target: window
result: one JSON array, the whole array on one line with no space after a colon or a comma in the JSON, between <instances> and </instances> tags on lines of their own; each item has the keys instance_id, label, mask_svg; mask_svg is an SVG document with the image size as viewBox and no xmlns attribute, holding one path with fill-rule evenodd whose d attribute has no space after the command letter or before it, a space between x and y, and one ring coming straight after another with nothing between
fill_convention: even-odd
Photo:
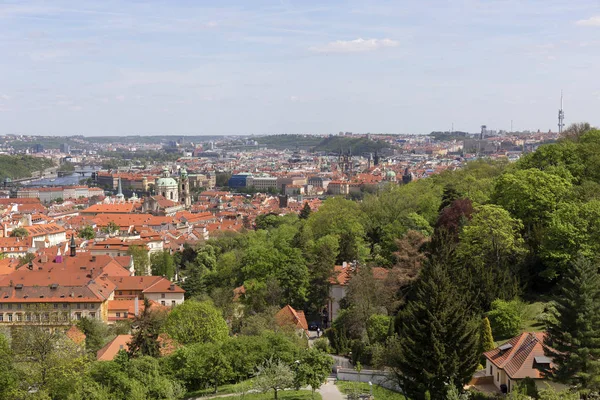
<instances>
[{"instance_id":1,"label":"window","mask_svg":"<svg viewBox=\"0 0 600 400\"><path fill-rule=\"evenodd\" d=\"M75 314L76 320L81 320L81 314L82 313L78 312Z\"/></svg>"},{"instance_id":2,"label":"window","mask_svg":"<svg viewBox=\"0 0 600 400\"><path fill-rule=\"evenodd\" d=\"M19 322L22 321L22 314L18 313L20 314L16 314L17 318L18 323Z\"/></svg>"},{"instance_id":3,"label":"window","mask_svg":"<svg viewBox=\"0 0 600 400\"><path fill-rule=\"evenodd\" d=\"M7 309L10 310L12 309L12 304L10 303L8 304L7 305Z\"/></svg>"},{"instance_id":4,"label":"window","mask_svg":"<svg viewBox=\"0 0 600 400\"><path fill-rule=\"evenodd\" d=\"M121 314L120 312L117 312L116 315L117 318L120 318Z\"/></svg>"},{"instance_id":5,"label":"window","mask_svg":"<svg viewBox=\"0 0 600 400\"><path fill-rule=\"evenodd\" d=\"M124 318L127 318L128 316L128 312L124 312L123 315Z\"/></svg>"},{"instance_id":6,"label":"window","mask_svg":"<svg viewBox=\"0 0 600 400\"><path fill-rule=\"evenodd\" d=\"M163 306L167 305L166 304L164 300L162 301L161 302L162 307Z\"/></svg>"},{"instance_id":7,"label":"window","mask_svg":"<svg viewBox=\"0 0 600 400\"><path fill-rule=\"evenodd\" d=\"M490 365L490 375L493 375L493 367L494 366Z\"/></svg>"},{"instance_id":8,"label":"window","mask_svg":"<svg viewBox=\"0 0 600 400\"><path fill-rule=\"evenodd\" d=\"M2 313L0 313L0 322L3 322L4 320L4 314Z\"/></svg>"},{"instance_id":9,"label":"window","mask_svg":"<svg viewBox=\"0 0 600 400\"><path fill-rule=\"evenodd\" d=\"M118 294L121 295L124 293L121 291L119 291Z\"/></svg>"},{"instance_id":10,"label":"window","mask_svg":"<svg viewBox=\"0 0 600 400\"><path fill-rule=\"evenodd\" d=\"M90 318L96 318L96 313L94 312L92 312L89 314Z\"/></svg>"},{"instance_id":11,"label":"window","mask_svg":"<svg viewBox=\"0 0 600 400\"><path fill-rule=\"evenodd\" d=\"M77 303L76 308L79 309L81 308L81 304L79 303Z\"/></svg>"},{"instance_id":12,"label":"window","mask_svg":"<svg viewBox=\"0 0 600 400\"><path fill-rule=\"evenodd\" d=\"M59 304L58 303L54 303L53 305L54 309L58 309L59 308Z\"/></svg>"},{"instance_id":13,"label":"window","mask_svg":"<svg viewBox=\"0 0 600 400\"><path fill-rule=\"evenodd\" d=\"M68 304L67 303L63 303L63 309L64 309L68 308Z\"/></svg>"},{"instance_id":14,"label":"window","mask_svg":"<svg viewBox=\"0 0 600 400\"><path fill-rule=\"evenodd\" d=\"M174 300L171 301L171 305L173 308L176 304L176 301Z\"/></svg>"},{"instance_id":15,"label":"window","mask_svg":"<svg viewBox=\"0 0 600 400\"><path fill-rule=\"evenodd\" d=\"M12 322L13 318L12 319L13 315L11 314L7 314L8 322Z\"/></svg>"},{"instance_id":16,"label":"window","mask_svg":"<svg viewBox=\"0 0 600 400\"><path fill-rule=\"evenodd\" d=\"M497 374L497 381L499 381L499 371Z\"/></svg>"},{"instance_id":17,"label":"window","mask_svg":"<svg viewBox=\"0 0 600 400\"><path fill-rule=\"evenodd\" d=\"M165 296L165 293L162 293L161 295L161 299L162 297L164 300Z\"/></svg>"},{"instance_id":18,"label":"window","mask_svg":"<svg viewBox=\"0 0 600 400\"><path fill-rule=\"evenodd\" d=\"M20 303L17 304L17 309L20 310L22 309L22 304Z\"/></svg>"},{"instance_id":19,"label":"window","mask_svg":"<svg viewBox=\"0 0 600 400\"><path fill-rule=\"evenodd\" d=\"M3 309L3 305L4 304L0 303L0 310Z\"/></svg>"},{"instance_id":20,"label":"window","mask_svg":"<svg viewBox=\"0 0 600 400\"><path fill-rule=\"evenodd\" d=\"M31 314L27 313L25 316L25 320L29 322L30 320L31 322Z\"/></svg>"}]
</instances>

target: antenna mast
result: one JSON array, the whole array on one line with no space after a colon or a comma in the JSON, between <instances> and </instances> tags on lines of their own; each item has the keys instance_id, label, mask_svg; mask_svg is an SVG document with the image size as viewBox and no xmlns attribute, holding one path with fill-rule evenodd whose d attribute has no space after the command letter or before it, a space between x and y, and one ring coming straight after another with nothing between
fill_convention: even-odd
<instances>
[{"instance_id":1,"label":"antenna mast","mask_svg":"<svg viewBox=\"0 0 600 400\"><path fill-rule=\"evenodd\" d=\"M560 108L558 112L558 130L559 134L562 134L564 126L564 120L563 101L563 91L561 90Z\"/></svg>"}]
</instances>

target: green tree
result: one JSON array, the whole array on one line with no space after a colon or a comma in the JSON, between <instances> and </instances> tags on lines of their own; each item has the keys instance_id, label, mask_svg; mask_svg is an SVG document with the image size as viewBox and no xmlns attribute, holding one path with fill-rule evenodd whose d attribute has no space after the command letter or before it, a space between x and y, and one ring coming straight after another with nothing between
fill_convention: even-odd
<instances>
[{"instance_id":1,"label":"green tree","mask_svg":"<svg viewBox=\"0 0 600 400\"><path fill-rule=\"evenodd\" d=\"M496 205L483 205L476 207L472 218L462 229L459 235L460 241L456 250L457 256L466 269L462 273L469 286L464 289L474 297L473 302L479 305L481 309L488 310L493 299L500 298L510 300L519 294L519 284L518 277L521 272L519 268L523 263L526 252L524 241L521 236L523 226L521 222L515 219L504 209Z\"/></svg>"},{"instance_id":2,"label":"green tree","mask_svg":"<svg viewBox=\"0 0 600 400\"><path fill-rule=\"evenodd\" d=\"M111 235L120 231L120 226L115 223L114 221L110 221L106 226L101 229L102 232L107 234L110 235Z\"/></svg>"},{"instance_id":3,"label":"green tree","mask_svg":"<svg viewBox=\"0 0 600 400\"><path fill-rule=\"evenodd\" d=\"M10 237L24 238L29 236L29 232L24 228L20 227L13 229L10 233Z\"/></svg>"},{"instance_id":4,"label":"green tree","mask_svg":"<svg viewBox=\"0 0 600 400\"><path fill-rule=\"evenodd\" d=\"M127 254L131 256L133 260L136 275L141 276L148 275L150 264L149 252L146 246L133 245L129 247Z\"/></svg>"},{"instance_id":5,"label":"green tree","mask_svg":"<svg viewBox=\"0 0 600 400\"><path fill-rule=\"evenodd\" d=\"M165 276L167 279L172 280L175 274L175 261L169 250L164 250L155 253L150 256L150 259L152 274L158 276Z\"/></svg>"},{"instance_id":6,"label":"green tree","mask_svg":"<svg viewBox=\"0 0 600 400\"><path fill-rule=\"evenodd\" d=\"M554 279L559 277L579 254L591 259L596 258L600 251L600 243L597 239L600 234L600 200L595 199L584 203L570 202L561 203L551 216L544 233L540 255L546 266L543 276L549 279Z\"/></svg>"},{"instance_id":7,"label":"green tree","mask_svg":"<svg viewBox=\"0 0 600 400\"><path fill-rule=\"evenodd\" d=\"M313 398L315 392L326 380L331 373L334 362L333 358L327 354L320 351L314 348L310 348L303 352L301 354L296 366L295 377L295 384L297 391L303 386L310 385L311 387Z\"/></svg>"},{"instance_id":8,"label":"green tree","mask_svg":"<svg viewBox=\"0 0 600 400\"><path fill-rule=\"evenodd\" d=\"M228 336L228 327L219 310L217 309L208 301L201 302L189 300L176 307L170 312L165 325L165 330L174 339L183 344L214 342L216 343L224 341Z\"/></svg>"},{"instance_id":9,"label":"green tree","mask_svg":"<svg viewBox=\"0 0 600 400\"><path fill-rule=\"evenodd\" d=\"M583 258L579 258L572 263L559 286L559 293L554 299L554 320L550 320L546 329L545 346L546 354L553 359L555 367L547 372L550 376L560 382L567 383L586 393L600 391L600 276L598 272L598 266Z\"/></svg>"},{"instance_id":10,"label":"green tree","mask_svg":"<svg viewBox=\"0 0 600 400\"><path fill-rule=\"evenodd\" d=\"M509 338L517 335L520 331L523 323L521 310L522 306L519 300L506 301L499 299L492 302L491 309L488 315L492 330L497 337L502 338Z\"/></svg>"},{"instance_id":11,"label":"green tree","mask_svg":"<svg viewBox=\"0 0 600 400\"><path fill-rule=\"evenodd\" d=\"M308 312L319 312L327 302L330 290L330 280L334 274L335 262L337 258L339 250L339 245L338 238L333 235L327 235L313 242L310 250L310 260L308 264L309 277L308 296Z\"/></svg>"},{"instance_id":12,"label":"green tree","mask_svg":"<svg viewBox=\"0 0 600 400\"><path fill-rule=\"evenodd\" d=\"M326 200L317 212L311 214L308 220L309 225L316 239L329 235L337 235L339 246L338 262L360 260L364 259L368 254L369 250L365 242L364 233L364 228L361 222L363 216L358 204L352 201L344 199L340 197L336 197Z\"/></svg>"},{"instance_id":13,"label":"green tree","mask_svg":"<svg viewBox=\"0 0 600 400\"><path fill-rule=\"evenodd\" d=\"M259 366L254 382L254 386L263 393L265 393L272 389L274 392L274 399L278 400L278 391L294 387L294 374L289 366L289 365L278 359L268 358L263 364Z\"/></svg>"},{"instance_id":14,"label":"green tree","mask_svg":"<svg viewBox=\"0 0 600 400\"><path fill-rule=\"evenodd\" d=\"M497 180L494 193L492 197L494 201L524 223L528 235L536 225L545 224L560 202L568 198L572 185L568 180L554 174L532 168L525 170L518 170L510 173L506 173Z\"/></svg>"},{"instance_id":15,"label":"green tree","mask_svg":"<svg viewBox=\"0 0 600 400\"><path fill-rule=\"evenodd\" d=\"M78 231L78 237L83 238L81 239L91 240L95 238L95 233L94 229L91 226L87 225L83 227Z\"/></svg>"},{"instance_id":16,"label":"green tree","mask_svg":"<svg viewBox=\"0 0 600 400\"><path fill-rule=\"evenodd\" d=\"M156 357L160 357L160 351L159 336L162 331L165 319L165 312L157 310L152 310L150 301L145 297L143 304L143 309L139 316L136 316L132 325L132 337L129 346L128 354L132 357L147 356Z\"/></svg>"},{"instance_id":17,"label":"green tree","mask_svg":"<svg viewBox=\"0 0 600 400\"><path fill-rule=\"evenodd\" d=\"M84 317L77 322L77 326L86 336L85 343L87 352L95 355L98 350L105 344L105 339L108 335L108 327L102 322L96 319Z\"/></svg>"},{"instance_id":18,"label":"green tree","mask_svg":"<svg viewBox=\"0 0 600 400\"><path fill-rule=\"evenodd\" d=\"M481 338L480 340L482 352L486 352L495 348L495 343L493 337L490 323L488 317L483 317L481 324Z\"/></svg>"},{"instance_id":19,"label":"green tree","mask_svg":"<svg viewBox=\"0 0 600 400\"><path fill-rule=\"evenodd\" d=\"M448 384L452 384L461 389L471 378L479 363L479 324L469 312L467 306L456 287L452 283L446 271L446 266L434 260L427 264L422 271L422 275L417 284L414 300L408 302L406 308L402 313L400 332L400 343L392 359L392 365L396 379L406 395L412 399L419 400L424 399L426 391L434 398L441 398L445 396Z\"/></svg>"},{"instance_id":20,"label":"green tree","mask_svg":"<svg viewBox=\"0 0 600 400\"><path fill-rule=\"evenodd\" d=\"M310 205L309 206L308 202L305 202L303 207L299 215L299 218L302 219L308 219L312 211Z\"/></svg>"},{"instance_id":21,"label":"green tree","mask_svg":"<svg viewBox=\"0 0 600 400\"><path fill-rule=\"evenodd\" d=\"M21 383L30 386L35 386L41 389L47 389L49 384L57 379L57 375L65 368L80 356L76 345L66 336L62 330L48 330L50 321L45 321L41 313L41 320L36 324L28 324L14 328L11 333L15 364L20 370Z\"/></svg>"},{"instance_id":22,"label":"green tree","mask_svg":"<svg viewBox=\"0 0 600 400\"><path fill-rule=\"evenodd\" d=\"M182 358L183 365L177 373L186 383L188 390L196 390L208 386L214 387L214 393L217 393L218 386L232 378L234 374L229 356L224 350L223 344L219 343L195 343L181 350L175 357Z\"/></svg>"},{"instance_id":23,"label":"green tree","mask_svg":"<svg viewBox=\"0 0 600 400\"><path fill-rule=\"evenodd\" d=\"M13 357L13 353L4 334L0 333L0 398L5 399L11 398L11 393L16 387L18 380L18 376L15 370Z\"/></svg>"}]
</instances>

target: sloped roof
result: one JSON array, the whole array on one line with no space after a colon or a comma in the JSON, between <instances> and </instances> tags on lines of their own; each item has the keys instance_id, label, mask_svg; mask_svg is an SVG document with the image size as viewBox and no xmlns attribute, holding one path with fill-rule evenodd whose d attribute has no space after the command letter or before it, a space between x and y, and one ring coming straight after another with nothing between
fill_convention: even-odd
<instances>
[{"instance_id":1,"label":"sloped roof","mask_svg":"<svg viewBox=\"0 0 600 400\"><path fill-rule=\"evenodd\" d=\"M283 308L276 313L275 318L276 322L280 327L288 326L292 326L297 329L302 329L308 332L308 325L303 311L297 311L289 305L288 305Z\"/></svg>"},{"instance_id":2,"label":"sloped roof","mask_svg":"<svg viewBox=\"0 0 600 400\"><path fill-rule=\"evenodd\" d=\"M509 341L502 346L484 353L484 356L499 368L504 370L511 379L520 379L528 377L535 379L541 379L545 377L540 370L535 367L535 357L545 357L543 340L546 333L543 332L525 332L509 340ZM554 365L550 363L550 369ZM511 348L507 348L509 344Z\"/></svg>"},{"instance_id":3,"label":"sloped roof","mask_svg":"<svg viewBox=\"0 0 600 400\"><path fill-rule=\"evenodd\" d=\"M66 336L70 338L75 344L80 345L84 343L86 338L86 337L85 333L80 330L77 326L73 325L65 332Z\"/></svg>"}]
</instances>

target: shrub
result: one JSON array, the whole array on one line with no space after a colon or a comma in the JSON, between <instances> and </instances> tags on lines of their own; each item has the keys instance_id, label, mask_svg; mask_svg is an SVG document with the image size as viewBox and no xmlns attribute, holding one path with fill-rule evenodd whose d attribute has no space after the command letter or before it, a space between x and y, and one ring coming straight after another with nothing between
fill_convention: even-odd
<instances>
[{"instance_id":1,"label":"shrub","mask_svg":"<svg viewBox=\"0 0 600 400\"><path fill-rule=\"evenodd\" d=\"M520 302L516 300L508 301L497 299L492 304L492 308L488 315L494 336L498 338L508 338L517 335L520 331L522 325L521 306Z\"/></svg>"}]
</instances>

